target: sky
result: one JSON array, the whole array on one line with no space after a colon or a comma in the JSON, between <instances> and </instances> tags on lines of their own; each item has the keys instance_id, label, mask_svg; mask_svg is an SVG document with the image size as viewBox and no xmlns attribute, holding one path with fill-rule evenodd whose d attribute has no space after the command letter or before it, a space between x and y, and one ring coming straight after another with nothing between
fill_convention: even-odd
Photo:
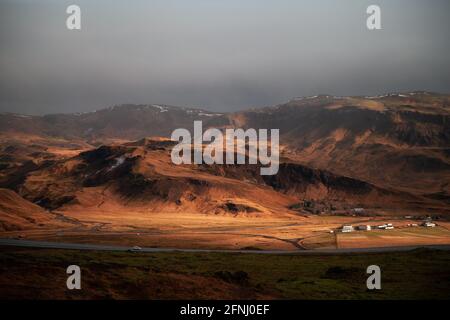
<instances>
[{"instance_id":1,"label":"sky","mask_svg":"<svg viewBox=\"0 0 450 320\"><path fill-rule=\"evenodd\" d=\"M152 104L199 107L215 111L232 111L281 103L295 97L321 94L342 95L371 95L402 91L423 90L450 93L450 0L307 0L135 0L131 1L39 0L0 0L0 111L31 114L85 112L125 103ZM81 30L68 30L66 26L66 7L76 3L81 9ZM377 4L381 9L381 30L367 30L367 6Z\"/></svg>"}]
</instances>

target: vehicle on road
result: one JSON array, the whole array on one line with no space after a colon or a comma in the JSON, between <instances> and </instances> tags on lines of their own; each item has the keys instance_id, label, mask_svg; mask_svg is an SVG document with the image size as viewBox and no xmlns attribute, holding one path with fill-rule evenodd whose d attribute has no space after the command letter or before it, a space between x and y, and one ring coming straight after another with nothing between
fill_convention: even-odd
<instances>
[{"instance_id":1,"label":"vehicle on road","mask_svg":"<svg viewBox=\"0 0 450 320\"><path fill-rule=\"evenodd\" d=\"M134 246L127 251L132 252L138 252L142 251L142 248L138 246Z\"/></svg>"}]
</instances>

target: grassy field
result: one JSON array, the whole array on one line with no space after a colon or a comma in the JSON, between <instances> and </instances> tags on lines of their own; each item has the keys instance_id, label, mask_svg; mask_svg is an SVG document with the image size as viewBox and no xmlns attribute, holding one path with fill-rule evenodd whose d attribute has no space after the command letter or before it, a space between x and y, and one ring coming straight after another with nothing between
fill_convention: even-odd
<instances>
[{"instance_id":1,"label":"grassy field","mask_svg":"<svg viewBox=\"0 0 450 320\"><path fill-rule=\"evenodd\" d=\"M0 299L7 299L181 299L448 299L450 295L450 252L424 249L400 253L313 255L308 256L216 253L133 253L97 252L62 250L1 248L0 257ZM382 272L382 289L377 291L366 290L366 267L372 264L380 265ZM80 265L82 272L82 290L66 290L66 267L72 264Z\"/></svg>"},{"instance_id":2,"label":"grassy field","mask_svg":"<svg viewBox=\"0 0 450 320\"><path fill-rule=\"evenodd\" d=\"M349 233L336 233L338 248L381 247L396 245L400 246L413 244L416 245L444 244L448 244L450 237L450 231L444 227L438 226L434 228L414 227L397 228L392 230L381 230L361 231Z\"/></svg>"}]
</instances>

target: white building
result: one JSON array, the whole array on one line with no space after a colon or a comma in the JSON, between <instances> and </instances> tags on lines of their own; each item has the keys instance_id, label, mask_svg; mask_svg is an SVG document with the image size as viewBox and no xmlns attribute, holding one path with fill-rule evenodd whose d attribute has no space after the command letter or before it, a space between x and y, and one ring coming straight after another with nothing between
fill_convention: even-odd
<instances>
[{"instance_id":1,"label":"white building","mask_svg":"<svg viewBox=\"0 0 450 320\"><path fill-rule=\"evenodd\" d=\"M435 223L428 221L424 222L422 225L425 227L435 227L436 225Z\"/></svg>"},{"instance_id":2,"label":"white building","mask_svg":"<svg viewBox=\"0 0 450 320\"><path fill-rule=\"evenodd\" d=\"M344 225L342 228L342 232L344 233L353 232L354 230L353 226L349 225Z\"/></svg>"},{"instance_id":3,"label":"white building","mask_svg":"<svg viewBox=\"0 0 450 320\"><path fill-rule=\"evenodd\" d=\"M392 223L389 223L385 224L377 226L378 229L383 229L385 230L394 229L394 225L393 227Z\"/></svg>"}]
</instances>

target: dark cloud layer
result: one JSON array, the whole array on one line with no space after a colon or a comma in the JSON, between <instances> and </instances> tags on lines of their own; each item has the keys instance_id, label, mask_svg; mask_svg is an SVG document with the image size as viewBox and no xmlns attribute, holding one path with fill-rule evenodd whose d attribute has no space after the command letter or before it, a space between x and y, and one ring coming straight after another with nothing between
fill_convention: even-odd
<instances>
[{"instance_id":1,"label":"dark cloud layer","mask_svg":"<svg viewBox=\"0 0 450 320\"><path fill-rule=\"evenodd\" d=\"M0 110L35 114L86 111L123 103L161 103L185 106L198 106L213 110L229 111L256 106L270 105L297 96L321 94L360 95L419 89L443 92L450 92L450 41L448 35L450 28L450 2L446 0L425 1L413 0L342 1L334 0L315 1L283 0L189 0L113 1L0 0ZM374 2L382 7L382 31L368 31L365 26L366 7ZM65 28L66 7L74 2L82 8L82 31L70 31Z\"/></svg>"}]
</instances>

